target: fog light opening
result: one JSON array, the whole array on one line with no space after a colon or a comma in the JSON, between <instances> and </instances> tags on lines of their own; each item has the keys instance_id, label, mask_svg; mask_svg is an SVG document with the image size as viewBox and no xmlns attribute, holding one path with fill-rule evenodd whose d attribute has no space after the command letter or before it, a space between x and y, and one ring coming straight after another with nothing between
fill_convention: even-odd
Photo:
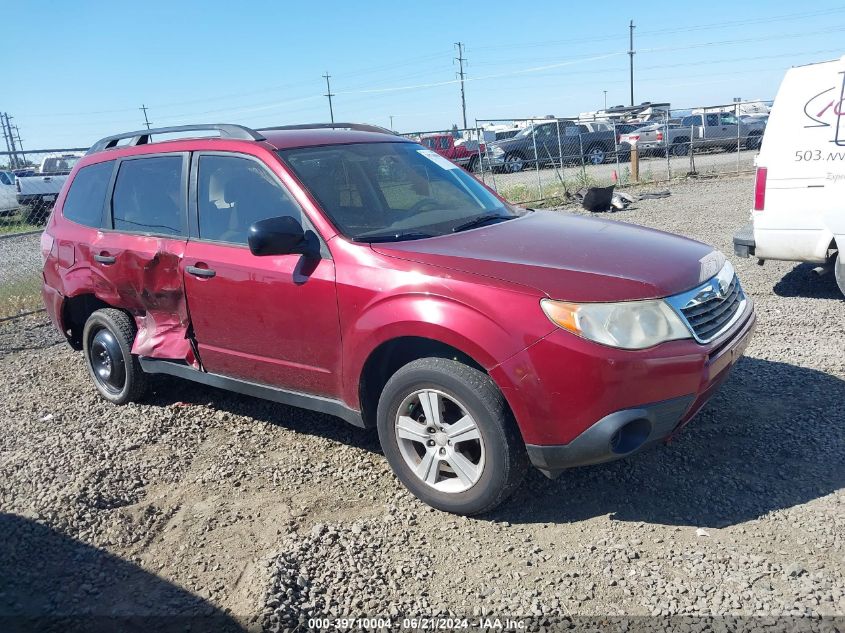
<instances>
[{"instance_id":1,"label":"fog light opening","mask_svg":"<svg viewBox=\"0 0 845 633\"><path fill-rule=\"evenodd\" d=\"M624 454L632 452L641 446L647 439L651 431L651 424L646 418L640 418L629 422L615 432L610 441L610 447L612 452L618 454Z\"/></svg>"}]
</instances>

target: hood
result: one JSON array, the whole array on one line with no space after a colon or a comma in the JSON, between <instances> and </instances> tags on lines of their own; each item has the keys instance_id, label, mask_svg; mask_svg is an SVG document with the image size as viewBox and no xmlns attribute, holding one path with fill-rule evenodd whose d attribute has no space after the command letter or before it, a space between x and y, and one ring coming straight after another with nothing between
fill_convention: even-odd
<instances>
[{"instance_id":1,"label":"hood","mask_svg":"<svg viewBox=\"0 0 845 633\"><path fill-rule=\"evenodd\" d=\"M675 235L626 223L553 212L536 211L516 219L481 228L444 236L413 241L371 245L375 250L385 255L494 278L532 288L551 298L578 302L619 301L665 297L690 289L718 272L725 256L705 244Z\"/></svg>"}]
</instances>

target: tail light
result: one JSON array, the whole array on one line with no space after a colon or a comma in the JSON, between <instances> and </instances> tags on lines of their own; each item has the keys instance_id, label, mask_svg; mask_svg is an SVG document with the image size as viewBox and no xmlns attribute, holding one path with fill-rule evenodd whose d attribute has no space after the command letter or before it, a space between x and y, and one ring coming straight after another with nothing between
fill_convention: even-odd
<instances>
[{"instance_id":1,"label":"tail light","mask_svg":"<svg viewBox=\"0 0 845 633\"><path fill-rule=\"evenodd\" d=\"M766 185L767 179L767 167L758 167L756 170L754 200L754 210L759 211L764 210L765 204Z\"/></svg>"},{"instance_id":2,"label":"tail light","mask_svg":"<svg viewBox=\"0 0 845 633\"><path fill-rule=\"evenodd\" d=\"M42 266L46 263L47 259L51 256L56 257L56 243L53 237L45 230L40 237L40 246Z\"/></svg>"},{"instance_id":3,"label":"tail light","mask_svg":"<svg viewBox=\"0 0 845 633\"><path fill-rule=\"evenodd\" d=\"M656 140L658 141L662 141L663 139L663 132L659 131L656 134Z\"/></svg>"},{"instance_id":4,"label":"tail light","mask_svg":"<svg viewBox=\"0 0 845 633\"><path fill-rule=\"evenodd\" d=\"M20 179L18 178L15 179L15 184L17 192L20 193L21 191L21 186Z\"/></svg>"}]
</instances>

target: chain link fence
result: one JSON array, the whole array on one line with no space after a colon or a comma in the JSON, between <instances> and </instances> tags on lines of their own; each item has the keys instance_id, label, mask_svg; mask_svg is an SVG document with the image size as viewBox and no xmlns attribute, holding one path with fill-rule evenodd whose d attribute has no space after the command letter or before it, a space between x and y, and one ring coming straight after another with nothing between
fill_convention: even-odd
<instances>
[{"instance_id":1,"label":"chain link fence","mask_svg":"<svg viewBox=\"0 0 845 633\"><path fill-rule=\"evenodd\" d=\"M423 131L403 134L460 165L513 203L553 203L566 200L583 187L662 182L681 177L707 177L751 171L765 131L769 103L754 101L715 106L678 109L662 104L612 108L567 119L551 116L510 119L476 119L474 127ZM71 148L19 152L0 152L0 321L41 308L39 235L71 168L88 148Z\"/></svg>"},{"instance_id":2,"label":"chain link fence","mask_svg":"<svg viewBox=\"0 0 845 633\"><path fill-rule=\"evenodd\" d=\"M85 149L73 148L37 151L0 152L0 321L41 308L40 289L40 272L41 262L39 248L40 234L48 218L59 192L75 162L84 154Z\"/></svg>"}]
</instances>

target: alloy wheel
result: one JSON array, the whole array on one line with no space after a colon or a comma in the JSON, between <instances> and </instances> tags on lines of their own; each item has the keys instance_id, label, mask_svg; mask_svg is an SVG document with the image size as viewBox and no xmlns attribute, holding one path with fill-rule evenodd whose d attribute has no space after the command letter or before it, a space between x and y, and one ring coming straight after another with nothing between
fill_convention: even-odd
<instances>
[{"instance_id":1,"label":"alloy wheel","mask_svg":"<svg viewBox=\"0 0 845 633\"><path fill-rule=\"evenodd\" d=\"M396 437L401 454L407 465L417 478L438 491L450 493L464 492L477 483L483 473L485 461L485 451L484 442L476 423L464 405L452 396L436 390L424 389L410 394L399 407L395 421Z\"/></svg>"}]
</instances>

